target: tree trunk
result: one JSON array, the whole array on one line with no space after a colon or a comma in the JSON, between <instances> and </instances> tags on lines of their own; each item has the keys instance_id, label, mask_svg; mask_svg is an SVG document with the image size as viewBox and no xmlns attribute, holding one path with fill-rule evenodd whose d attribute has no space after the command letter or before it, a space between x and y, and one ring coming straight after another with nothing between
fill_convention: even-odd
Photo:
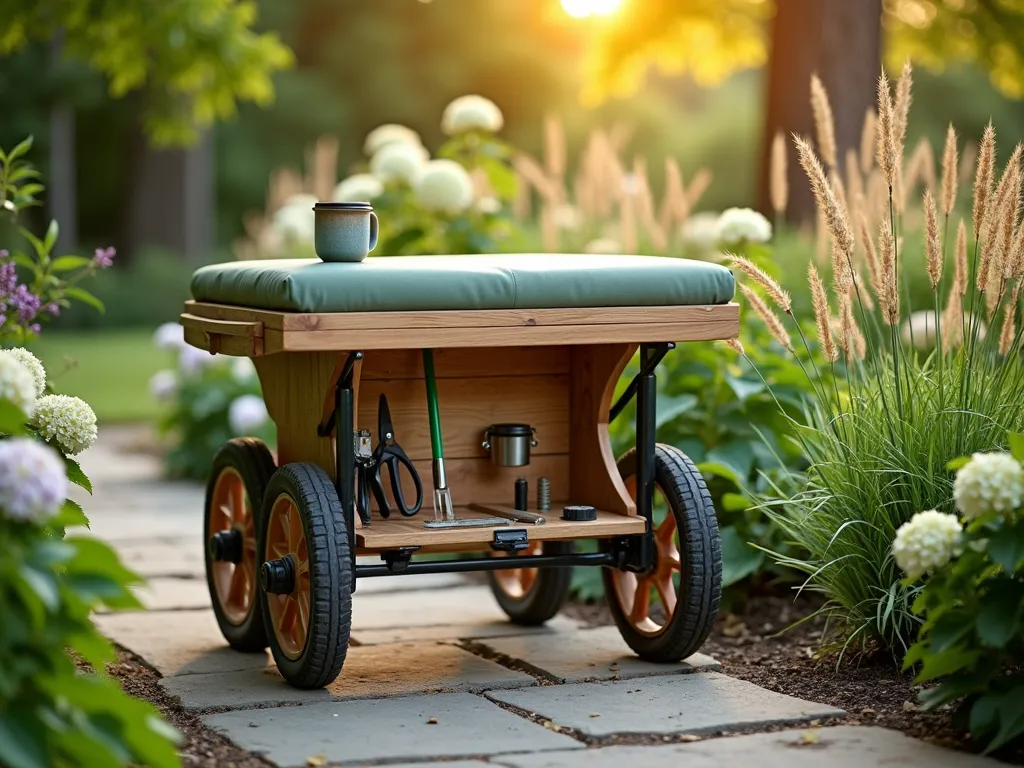
<instances>
[{"instance_id":1,"label":"tree trunk","mask_svg":"<svg viewBox=\"0 0 1024 768\"><path fill-rule=\"evenodd\" d=\"M865 112L875 103L875 85L880 69L882 0L776 0L777 11L771 26L771 50L767 81L767 109L759 178L759 208L766 213L772 212L769 195L771 146L775 133L781 130L787 137L789 202L786 214L788 220L795 223L814 222L816 215L809 185L795 155L791 134L817 139L810 102L810 77L817 72L828 92L834 117L839 171L845 177L845 155L848 147L858 151Z\"/></svg>"}]
</instances>

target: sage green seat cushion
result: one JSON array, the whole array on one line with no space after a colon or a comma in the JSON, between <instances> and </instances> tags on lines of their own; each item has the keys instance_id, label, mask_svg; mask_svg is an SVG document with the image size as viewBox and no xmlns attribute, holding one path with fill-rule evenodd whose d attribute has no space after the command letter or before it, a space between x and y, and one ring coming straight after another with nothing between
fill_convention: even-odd
<instances>
[{"instance_id":1,"label":"sage green seat cushion","mask_svg":"<svg viewBox=\"0 0 1024 768\"><path fill-rule=\"evenodd\" d=\"M317 260L259 260L222 263L199 268L193 276L191 288L195 300L273 310L304 312L351 312L690 305L722 304L731 300L735 289L731 271L718 264L664 257L597 255L535 254L373 257L359 263L328 263Z\"/></svg>"}]
</instances>

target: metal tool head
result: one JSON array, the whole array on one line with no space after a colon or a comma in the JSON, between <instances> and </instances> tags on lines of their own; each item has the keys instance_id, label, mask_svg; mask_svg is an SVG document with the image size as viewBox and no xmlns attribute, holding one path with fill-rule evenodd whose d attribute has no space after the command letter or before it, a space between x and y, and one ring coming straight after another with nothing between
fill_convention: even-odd
<instances>
[{"instance_id":1,"label":"metal tool head","mask_svg":"<svg viewBox=\"0 0 1024 768\"><path fill-rule=\"evenodd\" d=\"M379 398L378 409L378 439L380 443L389 446L395 443L394 429L387 399L385 394L381 393Z\"/></svg>"}]
</instances>

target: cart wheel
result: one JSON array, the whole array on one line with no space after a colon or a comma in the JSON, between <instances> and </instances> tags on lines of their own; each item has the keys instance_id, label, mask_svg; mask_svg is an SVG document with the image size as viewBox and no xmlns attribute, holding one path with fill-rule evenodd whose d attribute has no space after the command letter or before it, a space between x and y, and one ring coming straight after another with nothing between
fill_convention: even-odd
<instances>
[{"instance_id":1,"label":"cart wheel","mask_svg":"<svg viewBox=\"0 0 1024 768\"><path fill-rule=\"evenodd\" d=\"M352 565L346 524L336 490L332 482L319 466L309 463L292 463L279 468L272 477L265 494L257 551L261 562L259 595L269 642L277 667L285 679L294 686L309 689L323 687L336 679L344 663L349 643L351 616Z\"/></svg>"},{"instance_id":2,"label":"cart wheel","mask_svg":"<svg viewBox=\"0 0 1024 768\"><path fill-rule=\"evenodd\" d=\"M658 662L674 662L692 655L702 646L714 623L721 594L721 553L718 524L709 493L701 475L689 458L674 447L658 444L655 455L655 567L644 575L607 568L603 571L605 591L613 617L625 641L642 659ZM617 463L631 497L636 495L636 452L630 449ZM658 524L658 510L667 508L664 519Z\"/></svg>"},{"instance_id":3,"label":"cart wheel","mask_svg":"<svg viewBox=\"0 0 1024 768\"><path fill-rule=\"evenodd\" d=\"M267 644L263 621L256 594L257 577L256 544L257 519L266 486L275 468L274 461L264 442L254 438L236 438L225 444L216 455L206 493L204 521L205 561L207 580L214 612L223 636L234 649L250 652L262 651Z\"/></svg>"},{"instance_id":4,"label":"cart wheel","mask_svg":"<svg viewBox=\"0 0 1024 768\"><path fill-rule=\"evenodd\" d=\"M488 573L491 589L499 605L514 623L527 626L541 625L556 615L569 596L573 572L572 567L554 567L550 568L524 568L492 571ZM544 555L570 554L575 551L574 541L533 541L527 549L522 551L522 555ZM504 556L504 552L494 556Z\"/></svg>"}]
</instances>

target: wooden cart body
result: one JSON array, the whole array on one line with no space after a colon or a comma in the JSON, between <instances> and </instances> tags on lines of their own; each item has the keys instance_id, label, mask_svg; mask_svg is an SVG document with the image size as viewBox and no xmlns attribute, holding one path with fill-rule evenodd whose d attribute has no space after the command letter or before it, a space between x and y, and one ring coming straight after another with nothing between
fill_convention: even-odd
<instances>
[{"instance_id":1,"label":"wooden cart body","mask_svg":"<svg viewBox=\"0 0 1024 768\"><path fill-rule=\"evenodd\" d=\"M355 542L359 555L413 548L419 553L482 551L494 538L494 528L427 530L422 524L432 516L430 499L431 453L421 349L434 348L447 472L458 518L485 516L465 508L472 502L511 505L514 479L525 476L533 491L540 476L551 480L553 507L546 524L525 526L529 540L605 538L644 533L645 523L618 474L608 431L610 407L619 377L641 344L732 339L738 334L738 305L426 311L309 313L264 310L190 300L180 318L188 344L216 353L253 358L267 405L278 431L277 465L303 461L315 463L337 478L334 435L319 436L317 428L331 416L339 376L351 352L363 353L353 373L355 427L376 431L378 396L384 392L389 402L397 439L416 466L424 486L424 510L409 519L394 513L386 520L375 513L369 527L356 523ZM529 465L516 468L494 467L482 443L488 425L508 422L533 425L538 442ZM558 516L564 503L593 505L599 511L596 522L566 522Z\"/></svg>"}]
</instances>

